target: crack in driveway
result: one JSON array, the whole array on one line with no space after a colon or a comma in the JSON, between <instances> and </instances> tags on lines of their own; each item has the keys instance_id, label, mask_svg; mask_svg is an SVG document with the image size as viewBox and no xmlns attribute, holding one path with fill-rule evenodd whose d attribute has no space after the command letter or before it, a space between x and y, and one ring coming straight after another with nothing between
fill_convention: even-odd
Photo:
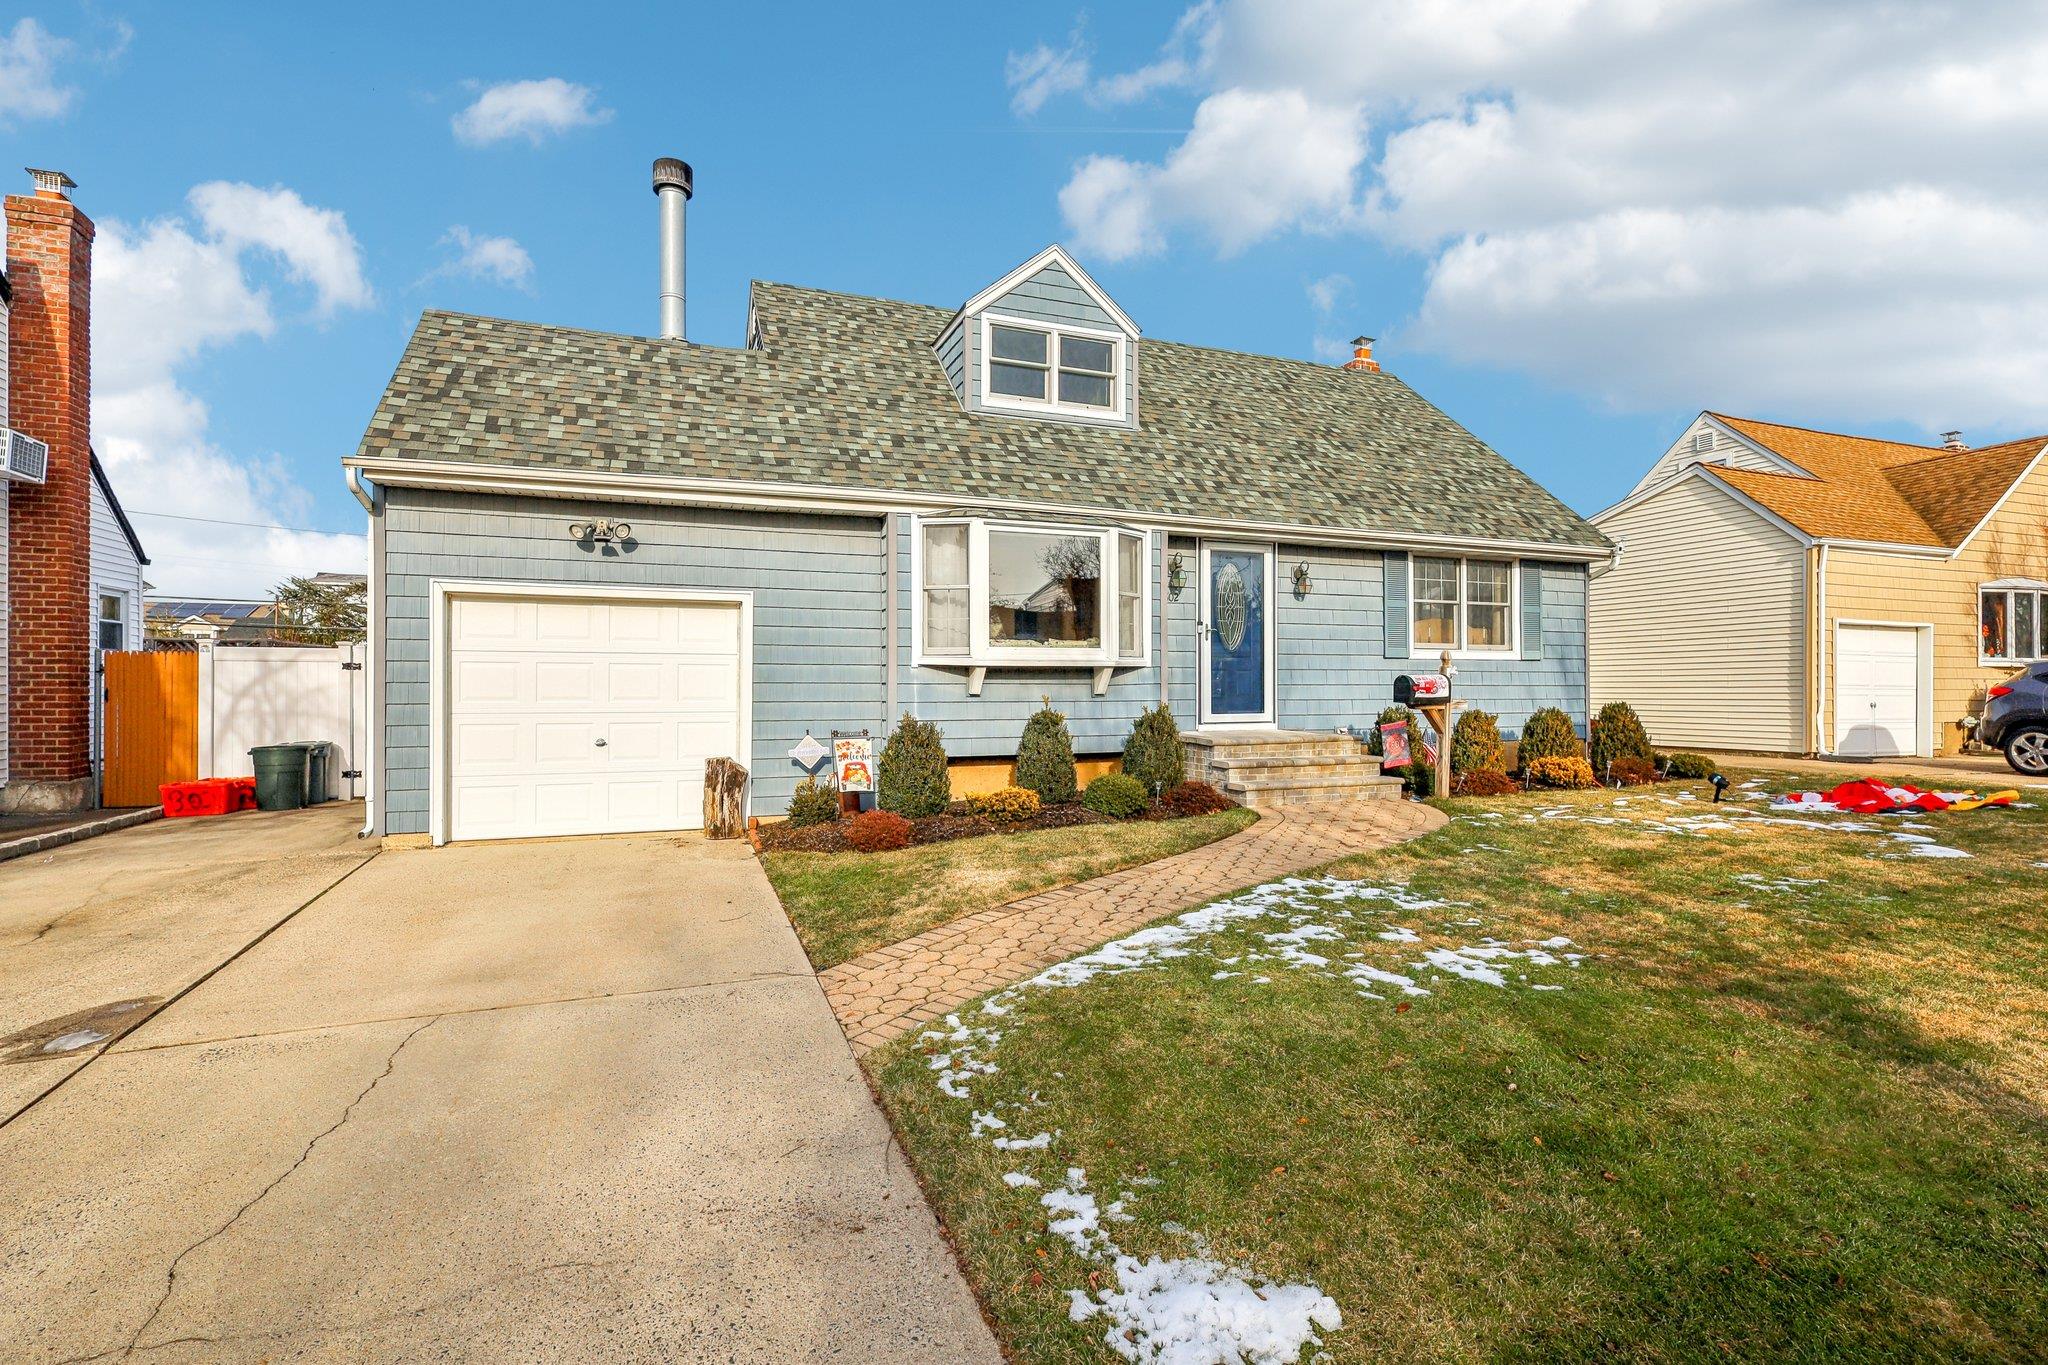
<instances>
[{"instance_id":1,"label":"crack in driveway","mask_svg":"<svg viewBox=\"0 0 2048 1365\"><path fill-rule=\"evenodd\" d=\"M130 1355L142 1348L142 1337L161 1315L175 1292L179 1268L185 1259L228 1232L246 1215L301 1168L323 1142L347 1124L357 1109L394 1071L399 1057L415 1038L441 1020L442 1016L435 1016L408 1032L390 1052L382 1069L346 1107L335 1122L308 1141L296 1159L216 1228L183 1249L173 1258L167 1269L163 1291L148 1315L119 1354ZM90 1356L72 1358L66 1365L80 1365L118 1353L110 1349Z\"/></svg>"}]
</instances>

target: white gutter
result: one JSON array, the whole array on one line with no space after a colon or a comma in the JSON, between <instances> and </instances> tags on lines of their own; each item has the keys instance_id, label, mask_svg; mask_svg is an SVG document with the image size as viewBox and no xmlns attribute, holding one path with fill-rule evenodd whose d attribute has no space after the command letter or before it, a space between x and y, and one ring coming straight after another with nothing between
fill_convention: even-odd
<instances>
[{"instance_id":1,"label":"white gutter","mask_svg":"<svg viewBox=\"0 0 2048 1365\"><path fill-rule=\"evenodd\" d=\"M382 726L379 705L380 685L377 641L380 631L381 580L381 498L373 488L366 491L360 469L345 466L345 482L366 513L366 542L368 547L365 657L366 687L365 751L361 766L365 796L365 822L357 838L372 838L377 833L377 788L381 765Z\"/></svg>"},{"instance_id":2,"label":"white gutter","mask_svg":"<svg viewBox=\"0 0 2048 1365\"><path fill-rule=\"evenodd\" d=\"M1507 554L1556 561L1592 562L1611 557L1608 549L1538 542L1388 533L1216 517L1165 516L1137 509L1093 508L1046 501L966 498L875 490L658 475L607 475L597 472L567 476L556 470L414 460L351 460L343 461L347 469L369 475L380 485L495 492L576 499L606 498L650 504L703 505L873 515L892 509L915 512L966 510L1118 518L1186 534L1226 535L1313 544Z\"/></svg>"}]
</instances>

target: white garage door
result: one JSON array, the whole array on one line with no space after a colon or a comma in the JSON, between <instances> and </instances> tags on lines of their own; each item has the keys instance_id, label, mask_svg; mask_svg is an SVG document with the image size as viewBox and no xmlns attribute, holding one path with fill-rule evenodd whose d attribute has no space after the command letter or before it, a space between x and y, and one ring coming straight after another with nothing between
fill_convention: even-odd
<instances>
[{"instance_id":1,"label":"white garage door","mask_svg":"<svg viewBox=\"0 0 2048 1365\"><path fill-rule=\"evenodd\" d=\"M502 838L700 828L704 769L709 758L741 755L741 613L736 605L454 597L447 628L447 785L450 839Z\"/></svg>"},{"instance_id":2,"label":"white garage door","mask_svg":"<svg viewBox=\"0 0 2048 1365\"><path fill-rule=\"evenodd\" d=\"M1883 756L1912 755L1920 753L1920 700L1919 632L1909 627L1839 626L1837 638L1836 752L1851 756Z\"/></svg>"}]
</instances>

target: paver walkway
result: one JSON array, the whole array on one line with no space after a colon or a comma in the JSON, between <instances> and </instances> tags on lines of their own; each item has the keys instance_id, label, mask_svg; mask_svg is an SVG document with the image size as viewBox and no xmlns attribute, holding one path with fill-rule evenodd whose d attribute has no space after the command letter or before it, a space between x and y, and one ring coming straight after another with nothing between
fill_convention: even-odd
<instances>
[{"instance_id":1,"label":"paver walkway","mask_svg":"<svg viewBox=\"0 0 2048 1365\"><path fill-rule=\"evenodd\" d=\"M828 1000L857 1054L864 1053L974 998L1163 917L1244 887L1343 857L1400 843L1441 826L1446 818L1432 807L1410 801L1374 800L1264 811L1256 824L1237 834L1179 855L1031 896L954 921L826 970L820 975Z\"/></svg>"}]
</instances>

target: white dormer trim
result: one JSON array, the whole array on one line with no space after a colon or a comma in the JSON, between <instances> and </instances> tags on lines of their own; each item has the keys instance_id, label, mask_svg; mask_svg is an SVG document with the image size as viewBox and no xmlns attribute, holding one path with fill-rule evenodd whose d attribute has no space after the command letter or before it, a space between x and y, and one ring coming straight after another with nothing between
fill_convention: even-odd
<instances>
[{"instance_id":1,"label":"white dormer trim","mask_svg":"<svg viewBox=\"0 0 2048 1365\"><path fill-rule=\"evenodd\" d=\"M972 297L960 310L961 314L972 316L1005 295L1049 265L1058 264L1132 339L1141 336L1140 329L1060 245L1053 243Z\"/></svg>"}]
</instances>

